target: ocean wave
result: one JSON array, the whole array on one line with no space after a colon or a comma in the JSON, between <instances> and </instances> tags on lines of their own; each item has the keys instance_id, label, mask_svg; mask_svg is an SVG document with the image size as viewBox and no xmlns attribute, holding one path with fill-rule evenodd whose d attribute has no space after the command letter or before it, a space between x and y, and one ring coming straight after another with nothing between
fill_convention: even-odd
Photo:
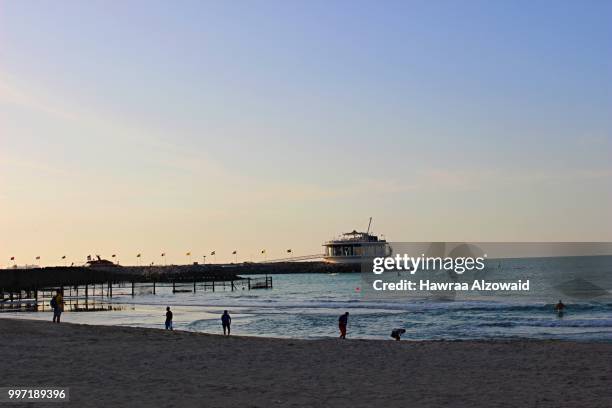
<instances>
[{"instance_id":1,"label":"ocean wave","mask_svg":"<svg viewBox=\"0 0 612 408\"><path fill-rule=\"evenodd\" d=\"M542 327L575 327L579 328L596 327L612 327L612 319L584 319L566 320L561 319L557 320L549 321L544 321L536 323L532 323L533 326Z\"/></svg>"},{"instance_id":2,"label":"ocean wave","mask_svg":"<svg viewBox=\"0 0 612 408\"><path fill-rule=\"evenodd\" d=\"M542 320L538 321L514 321L492 322L480 323L475 326L480 327L503 327L507 328L512 327L545 327L586 328L592 327L597 328L608 327L612 328L612 319L569 319L565 320L561 319L545 321Z\"/></svg>"},{"instance_id":3,"label":"ocean wave","mask_svg":"<svg viewBox=\"0 0 612 408\"><path fill-rule=\"evenodd\" d=\"M406 302L394 301L375 301L356 299L345 299L341 300L321 299L291 300L268 298L259 299L251 297L247 298L238 298L226 297L222 299L212 299L208 301L201 301L201 299L188 299L160 297L155 299L137 300L117 298L110 300L115 304L123 304L148 306L171 305L177 307L210 307L273 308L281 310L298 309L341 309L348 308L371 309L384 309L390 312L417 312L439 313L454 312L487 313L491 312L500 313L516 312L537 314L543 312L550 312L554 309L554 304L534 303L524 304L495 302L463 301L449 301L445 302L423 301ZM567 310L572 313L589 312L612 312L612 304L606 303L579 303L575 304L567 304Z\"/></svg>"}]
</instances>

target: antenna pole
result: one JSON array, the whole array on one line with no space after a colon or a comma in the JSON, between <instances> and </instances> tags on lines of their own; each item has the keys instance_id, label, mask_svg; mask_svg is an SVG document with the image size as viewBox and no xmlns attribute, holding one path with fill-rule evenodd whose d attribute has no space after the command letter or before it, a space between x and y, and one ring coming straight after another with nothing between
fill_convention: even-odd
<instances>
[{"instance_id":1,"label":"antenna pole","mask_svg":"<svg viewBox=\"0 0 612 408\"><path fill-rule=\"evenodd\" d=\"M370 217L369 220L368 228L367 231L368 236L369 234L369 233L371 225L372 217Z\"/></svg>"}]
</instances>

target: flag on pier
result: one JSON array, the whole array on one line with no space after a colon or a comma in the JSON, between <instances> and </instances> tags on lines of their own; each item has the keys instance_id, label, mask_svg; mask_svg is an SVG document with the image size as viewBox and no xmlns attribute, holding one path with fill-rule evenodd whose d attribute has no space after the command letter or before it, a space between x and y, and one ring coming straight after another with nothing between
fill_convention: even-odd
<instances>
[{"instance_id":1,"label":"flag on pier","mask_svg":"<svg viewBox=\"0 0 612 408\"><path fill-rule=\"evenodd\" d=\"M187 252L186 255L187 256L191 256L191 252Z\"/></svg>"},{"instance_id":2,"label":"flag on pier","mask_svg":"<svg viewBox=\"0 0 612 408\"><path fill-rule=\"evenodd\" d=\"M262 251L261 249L261 254L265 254L266 252L266 251L264 248Z\"/></svg>"},{"instance_id":3,"label":"flag on pier","mask_svg":"<svg viewBox=\"0 0 612 408\"><path fill-rule=\"evenodd\" d=\"M112 257L115 258L116 256L116 254L113 254Z\"/></svg>"},{"instance_id":4,"label":"flag on pier","mask_svg":"<svg viewBox=\"0 0 612 408\"><path fill-rule=\"evenodd\" d=\"M210 255L213 256L216 254L216 251L212 251Z\"/></svg>"},{"instance_id":5,"label":"flag on pier","mask_svg":"<svg viewBox=\"0 0 612 408\"><path fill-rule=\"evenodd\" d=\"M10 258L11 261L14 261L15 259L14 255L13 257Z\"/></svg>"},{"instance_id":6,"label":"flag on pier","mask_svg":"<svg viewBox=\"0 0 612 408\"><path fill-rule=\"evenodd\" d=\"M64 255L60 258L62 259L66 259L66 255Z\"/></svg>"},{"instance_id":7,"label":"flag on pier","mask_svg":"<svg viewBox=\"0 0 612 408\"><path fill-rule=\"evenodd\" d=\"M292 249L287 249L287 253L292 253Z\"/></svg>"},{"instance_id":8,"label":"flag on pier","mask_svg":"<svg viewBox=\"0 0 612 408\"><path fill-rule=\"evenodd\" d=\"M235 250L231 253L235 255L237 254L237 250Z\"/></svg>"},{"instance_id":9,"label":"flag on pier","mask_svg":"<svg viewBox=\"0 0 612 408\"><path fill-rule=\"evenodd\" d=\"M138 253L136 257L138 258L142 257L141 256L140 252L139 255Z\"/></svg>"},{"instance_id":10,"label":"flag on pier","mask_svg":"<svg viewBox=\"0 0 612 408\"><path fill-rule=\"evenodd\" d=\"M36 258L36 260L40 260L40 256L36 256L35 260Z\"/></svg>"},{"instance_id":11,"label":"flag on pier","mask_svg":"<svg viewBox=\"0 0 612 408\"><path fill-rule=\"evenodd\" d=\"M165 253L161 253L161 257L165 257L166 253L164 252Z\"/></svg>"}]
</instances>

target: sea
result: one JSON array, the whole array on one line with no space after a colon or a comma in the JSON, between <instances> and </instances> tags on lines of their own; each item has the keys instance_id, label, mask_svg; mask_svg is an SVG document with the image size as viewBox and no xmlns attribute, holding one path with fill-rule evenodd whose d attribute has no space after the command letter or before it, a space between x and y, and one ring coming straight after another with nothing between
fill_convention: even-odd
<instances>
[{"instance_id":1,"label":"sea","mask_svg":"<svg viewBox=\"0 0 612 408\"><path fill-rule=\"evenodd\" d=\"M401 328L407 330L402 339L413 340L537 339L551 339L606 342L612 341L612 302L608 291L591 298L563 298L566 309L562 316L553 310L559 296L558 291L542 292L537 297L523 296L467 296L414 298L402 296L366 296L364 286L369 284L361 273L341 274L273 274L273 289L241 289L231 291L229 287L205 291L173 293L170 286L159 286L154 296L150 290L138 290L132 297L129 288L114 289L113 299L104 300L107 310L82 312L65 312L61 318L66 322L100 325L164 328L166 306L170 307L174 315L174 329L179 330L218 334L222 333L220 317L225 309L232 315L232 335L306 339L334 338L338 336L338 316L349 311L348 337L356 339L390 339L392 329ZM533 287L538 287L537 276L552 273L543 266L532 260L525 264L509 262L496 267L500 270L513 270L518 277L531 278ZM0 316L45 320L51 320L51 311L3 311ZM397 279L410 278L410 273L402 277L398 272ZM488 274L486 279L494 279L494 275Z\"/></svg>"}]
</instances>

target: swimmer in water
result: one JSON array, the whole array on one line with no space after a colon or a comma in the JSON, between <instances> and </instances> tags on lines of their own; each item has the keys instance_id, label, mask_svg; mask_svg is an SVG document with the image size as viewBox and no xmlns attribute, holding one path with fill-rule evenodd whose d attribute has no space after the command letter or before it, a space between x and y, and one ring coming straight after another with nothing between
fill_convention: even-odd
<instances>
[{"instance_id":1,"label":"swimmer in water","mask_svg":"<svg viewBox=\"0 0 612 408\"><path fill-rule=\"evenodd\" d=\"M562 302L561 298L557 304L556 304L554 309L560 317L562 317L564 312L565 306Z\"/></svg>"}]
</instances>

